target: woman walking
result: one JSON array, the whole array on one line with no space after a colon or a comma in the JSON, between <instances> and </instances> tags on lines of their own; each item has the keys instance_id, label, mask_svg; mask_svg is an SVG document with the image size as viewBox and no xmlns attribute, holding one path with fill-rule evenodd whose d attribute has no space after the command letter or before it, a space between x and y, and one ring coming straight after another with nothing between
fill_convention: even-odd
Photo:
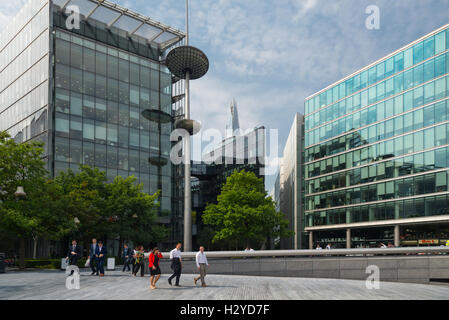
<instances>
[{"instance_id":1,"label":"woman walking","mask_svg":"<svg viewBox=\"0 0 449 320\"><path fill-rule=\"evenodd\" d=\"M144 277L145 268L144 267L144 248L143 246L139 246L135 252L134 259L135 257L135 264L133 270L133 276L137 277L136 276L139 269L140 267L141 273L141 277Z\"/></svg>"},{"instance_id":2,"label":"woman walking","mask_svg":"<svg viewBox=\"0 0 449 320\"><path fill-rule=\"evenodd\" d=\"M150 288L154 290L155 288L156 290L156 284L161 276L161 272L159 262L163 257L163 255L162 255L157 247L155 247L151 253L149 257L149 261L150 275L151 275L150 280Z\"/></svg>"}]
</instances>

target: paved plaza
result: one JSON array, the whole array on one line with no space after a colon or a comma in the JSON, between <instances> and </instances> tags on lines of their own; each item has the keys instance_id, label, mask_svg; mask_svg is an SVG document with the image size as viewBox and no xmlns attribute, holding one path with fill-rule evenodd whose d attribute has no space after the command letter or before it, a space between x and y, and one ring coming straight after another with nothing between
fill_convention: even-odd
<instances>
[{"instance_id":1,"label":"paved plaza","mask_svg":"<svg viewBox=\"0 0 449 320\"><path fill-rule=\"evenodd\" d=\"M207 276L208 287L194 286L192 275L183 275L181 279L182 288L170 287L167 281L168 275L163 275L159 281L157 290L149 290L149 276L142 277L134 277L120 271L107 272L105 277L90 276L90 272L82 271L80 281L80 290L68 290L65 286L66 275L61 271L49 271L40 271L12 272L0 275L0 299L23 300L33 299L46 300L142 300L170 300L174 299L185 300L337 300L342 299L373 300L396 299L400 300L445 299L449 296L449 285L428 285L382 282L379 290L368 290L365 285L365 281L322 279L261 277L212 275Z\"/></svg>"}]
</instances>

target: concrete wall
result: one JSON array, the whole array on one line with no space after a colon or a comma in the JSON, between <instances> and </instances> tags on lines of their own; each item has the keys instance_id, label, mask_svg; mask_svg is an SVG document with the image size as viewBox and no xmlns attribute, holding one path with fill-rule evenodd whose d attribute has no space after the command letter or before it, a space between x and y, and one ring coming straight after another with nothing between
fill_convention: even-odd
<instances>
[{"instance_id":1,"label":"concrete wall","mask_svg":"<svg viewBox=\"0 0 449 320\"><path fill-rule=\"evenodd\" d=\"M379 266L381 281L413 283L429 283L430 279L449 279L449 255L420 256L414 255L412 256L399 256L347 257L283 258L254 258L222 259L209 259L210 266L208 270L209 274L241 275L260 276L289 277L345 279L360 280L367 280L366 268L371 265ZM195 261L184 259L183 264L183 273L189 274L197 273ZM164 274L171 274L170 261L163 259L161 263L161 269Z\"/></svg>"}]
</instances>

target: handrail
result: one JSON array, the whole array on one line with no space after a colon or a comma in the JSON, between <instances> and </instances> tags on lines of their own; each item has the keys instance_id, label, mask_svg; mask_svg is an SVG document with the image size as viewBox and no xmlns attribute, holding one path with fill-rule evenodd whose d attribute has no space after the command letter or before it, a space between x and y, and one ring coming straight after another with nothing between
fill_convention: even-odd
<instances>
[{"instance_id":1,"label":"handrail","mask_svg":"<svg viewBox=\"0 0 449 320\"><path fill-rule=\"evenodd\" d=\"M342 256L365 255L388 255L411 254L428 254L449 253L449 247L445 246L439 247L418 247L396 248L361 248L355 249L307 250L279 250L257 251L246 252L244 251L228 251L218 252L216 251L206 252L208 258L230 258L253 257L299 257L322 256ZM182 258L195 258L197 252L182 252ZM162 253L165 258L169 258L170 254L169 252Z\"/></svg>"}]
</instances>

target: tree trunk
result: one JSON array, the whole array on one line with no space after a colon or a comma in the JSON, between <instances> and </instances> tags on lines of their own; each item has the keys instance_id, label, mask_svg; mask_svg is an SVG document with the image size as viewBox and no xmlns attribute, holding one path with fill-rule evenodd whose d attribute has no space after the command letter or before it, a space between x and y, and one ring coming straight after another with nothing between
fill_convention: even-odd
<instances>
[{"instance_id":1,"label":"tree trunk","mask_svg":"<svg viewBox=\"0 0 449 320\"><path fill-rule=\"evenodd\" d=\"M24 270L25 268L25 240L24 238L20 238L19 255L19 268L20 270Z\"/></svg>"},{"instance_id":2,"label":"tree trunk","mask_svg":"<svg viewBox=\"0 0 449 320\"><path fill-rule=\"evenodd\" d=\"M33 237L34 244L33 245L33 259L37 259L37 249L38 239L37 237Z\"/></svg>"}]
</instances>

